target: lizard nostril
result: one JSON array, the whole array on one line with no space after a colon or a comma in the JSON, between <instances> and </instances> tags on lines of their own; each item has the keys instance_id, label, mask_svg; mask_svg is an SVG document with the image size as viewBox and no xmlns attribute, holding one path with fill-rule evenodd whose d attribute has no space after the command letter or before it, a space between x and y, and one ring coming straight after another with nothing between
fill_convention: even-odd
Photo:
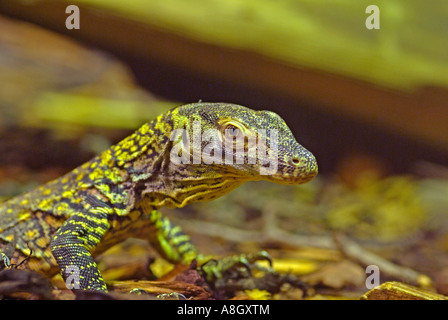
<instances>
[{"instance_id":1,"label":"lizard nostril","mask_svg":"<svg viewBox=\"0 0 448 320\"><path fill-rule=\"evenodd\" d=\"M300 163L302 162L300 158L296 157L292 159L292 163L296 165L302 164Z\"/></svg>"}]
</instances>

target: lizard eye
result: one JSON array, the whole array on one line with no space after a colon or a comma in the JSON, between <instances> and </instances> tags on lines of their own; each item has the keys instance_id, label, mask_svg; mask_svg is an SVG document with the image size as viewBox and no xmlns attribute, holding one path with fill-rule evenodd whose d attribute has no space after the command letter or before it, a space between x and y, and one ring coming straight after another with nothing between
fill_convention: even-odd
<instances>
[{"instance_id":1,"label":"lizard eye","mask_svg":"<svg viewBox=\"0 0 448 320\"><path fill-rule=\"evenodd\" d=\"M240 138L243 134L242 130L240 128L233 124L228 124L224 126L224 135L225 139L227 139L231 140Z\"/></svg>"}]
</instances>

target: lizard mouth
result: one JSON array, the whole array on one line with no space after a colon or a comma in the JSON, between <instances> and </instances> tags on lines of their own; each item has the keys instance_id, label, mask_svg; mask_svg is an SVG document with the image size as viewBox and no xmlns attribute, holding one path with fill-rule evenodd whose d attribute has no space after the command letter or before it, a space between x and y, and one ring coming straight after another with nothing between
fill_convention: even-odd
<instances>
[{"instance_id":1,"label":"lizard mouth","mask_svg":"<svg viewBox=\"0 0 448 320\"><path fill-rule=\"evenodd\" d=\"M275 174L271 175L266 175L265 179L272 182L280 184L291 185L303 184L310 181L316 176L318 172L317 165L311 169L307 168L302 168L302 170L295 168L291 168L294 169L292 173L288 173L289 170L284 170L286 171L279 170L279 172Z\"/></svg>"},{"instance_id":2,"label":"lizard mouth","mask_svg":"<svg viewBox=\"0 0 448 320\"><path fill-rule=\"evenodd\" d=\"M265 169L265 175L260 170L260 174L264 177L262 179L276 183L281 184L291 185L302 184L312 180L318 173L318 166L314 156L309 156L306 158L297 158L289 162L278 163L277 168L271 168L270 167L271 171Z\"/></svg>"}]
</instances>

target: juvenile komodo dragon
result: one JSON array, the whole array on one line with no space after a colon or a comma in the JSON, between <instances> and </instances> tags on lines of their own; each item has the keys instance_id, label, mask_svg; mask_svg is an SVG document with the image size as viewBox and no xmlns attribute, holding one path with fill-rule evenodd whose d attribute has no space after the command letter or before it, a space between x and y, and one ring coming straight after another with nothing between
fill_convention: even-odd
<instances>
[{"instance_id":1,"label":"juvenile komodo dragon","mask_svg":"<svg viewBox=\"0 0 448 320\"><path fill-rule=\"evenodd\" d=\"M265 180L283 184L300 184L311 180L317 173L317 164L314 156L298 143L282 118L271 111L255 111L239 105L224 103L194 103L174 108L145 124L133 134L67 174L27 193L20 195L0 204L0 251L15 246L14 259L18 261L28 258L22 266L51 276L59 271L65 280L73 271L73 267L79 271L79 280L73 289L107 291L107 287L93 258L126 238L133 237L148 239L163 257L173 263L189 263L195 259L200 263L205 261L185 233L157 210L162 207L182 207L191 202L207 201L223 196L246 181ZM249 142L251 137L265 142L265 156L250 162ZM197 159L198 154L217 155L221 149L223 157L234 161L212 163L207 157ZM207 131L217 133L215 139L193 143ZM236 160L238 150L243 150L242 164ZM213 140L216 148L212 154L209 147ZM184 129L184 133L177 136L173 134L183 131L174 129ZM269 166L277 170L269 172ZM8 257L3 254L5 264ZM276 157L268 161L270 155Z\"/></svg>"}]
</instances>

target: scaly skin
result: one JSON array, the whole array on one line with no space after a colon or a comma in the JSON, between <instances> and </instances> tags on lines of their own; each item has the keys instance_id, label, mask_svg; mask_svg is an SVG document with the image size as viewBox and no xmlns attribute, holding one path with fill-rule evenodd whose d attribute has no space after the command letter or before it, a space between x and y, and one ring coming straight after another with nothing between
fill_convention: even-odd
<instances>
[{"instance_id":1,"label":"scaly skin","mask_svg":"<svg viewBox=\"0 0 448 320\"><path fill-rule=\"evenodd\" d=\"M17 262L31 255L24 265L28 268L42 272L50 276L60 271L64 279L69 278L73 266L79 270L79 282L75 283L75 289L107 291L106 286L93 257L129 237L147 238L164 257L171 262L189 263L194 259L203 259L186 234L157 211L160 207L182 207L191 202L207 201L220 197L249 180L264 180L286 184L299 184L311 180L317 173L317 166L314 156L297 142L286 124L277 114L267 111L254 111L245 107L226 103L195 103L175 108L144 125L131 135L73 171L30 192L18 196L0 204L0 248L4 248L9 243L15 243L16 250L12 258ZM266 130L268 152L274 144L269 138L270 129L278 131L278 168L274 174L260 175L261 161L249 164L246 156L244 164L208 164L204 163L176 164L170 160L170 153L174 146L183 146L193 156L195 143L188 145L171 138L174 129L186 129L192 138L195 134L194 123L200 123L203 132L208 129L216 129L220 131L221 146L230 139L225 129L237 135L256 136L262 129ZM223 153L233 155L235 151L231 143L232 148L223 147ZM200 152L206 145L200 144Z\"/></svg>"}]
</instances>

